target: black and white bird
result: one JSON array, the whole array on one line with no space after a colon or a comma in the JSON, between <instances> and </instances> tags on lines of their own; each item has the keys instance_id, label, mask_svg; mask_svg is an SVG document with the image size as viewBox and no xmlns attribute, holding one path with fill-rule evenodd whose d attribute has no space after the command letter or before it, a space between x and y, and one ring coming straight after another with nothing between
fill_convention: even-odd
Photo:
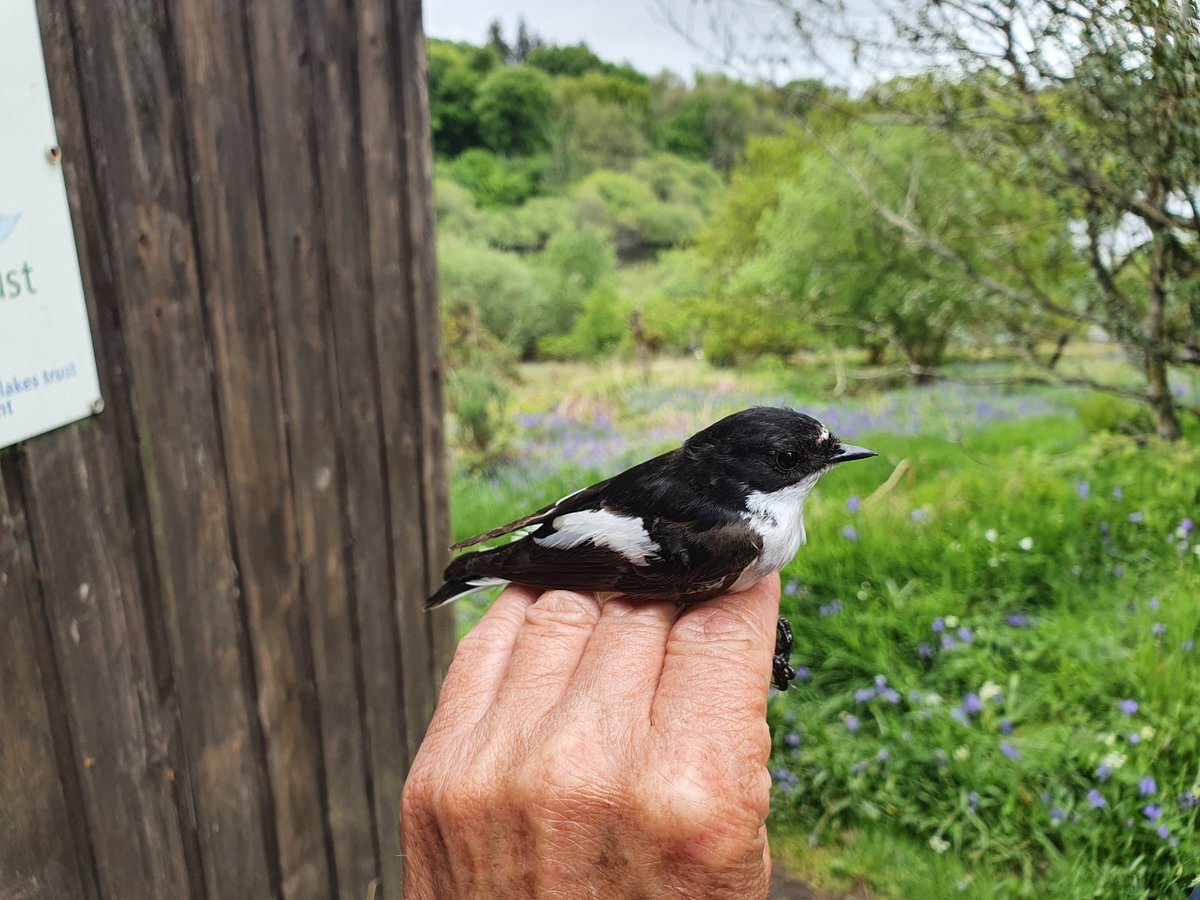
<instances>
[{"instance_id":1,"label":"black and white bird","mask_svg":"<svg viewBox=\"0 0 1200 900\"><path fill-rule=\"evenodd\" d=\"M875 452L842 442L815 418L789 409L758 407L731 414L689 438L682 446L572 494L533 513L454 545L457 550L517 532L516 538L500 546L457 556L446 569L444 585L425 603L428 610L488 587L516 582L538 588L602 592L688 604L747 589L768 574L784 568L805 541L804 502L820 477L837 464L876 456ZM786 622L781 618L774 680L784 690L792 673L786 662L792 640Z\"/></svg>"}]
</instances>

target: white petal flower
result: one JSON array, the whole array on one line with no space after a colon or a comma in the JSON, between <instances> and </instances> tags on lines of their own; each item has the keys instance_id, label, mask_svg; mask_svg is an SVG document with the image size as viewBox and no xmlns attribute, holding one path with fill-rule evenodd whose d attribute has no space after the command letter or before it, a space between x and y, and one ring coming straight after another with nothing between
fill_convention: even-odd
<instances>
[{"instance_id":1,"label":"white petal flower","mask_svg":"<svg viewBox=\"0 0 1200 900\"><path fill-rule=\"evenodd\" d=\"M1102 762L1110 768L1114 770L1121 768L1125 763L1127 758L1124 754L1114 751L1108 754L1103 758Z\"/></svg>"},{"instance_id":2,"label":"white petal flower","mask_svg":"<svg viewBox=\"0 0 1200 900\"><path fill-rule=\"evenodd\" d=\"M983 684L979 690L980 699L984 701L988 701L1000 696L1001 690L999 686L993 682L989 681Z\"/></svg>"},{"instance_id":3,"label":"white petal flower","mask_svg":"<svg viewBox=\"0 0 1200 900\"><path fill-rule=\"evenodd\" d=\"M1018 541L1019 547L1023 550L1028 551L1032 550L1034 543L1032 537L1027 536Z\"/></svg>"},{"instance_id":4,"label":"white petal flower","mask_svg":"<svg viewBox=\"0 0 1200 900\"><path fill-rule=\"evenodd\" d=\"M992 528L987 530L984 535L986 540L994 544L998 539L998 533L996 529Z\"/></svg>"},{"instance_id":5,"label":"white petal flower","mask_svg":"<svg viewBox=\"0 0 1200 900\"><path fill-rule=\"evenodd\" d=\"M938 835L935 835L929 839L929 845L936 853L941 854L945 853L950 847L950 843Z\"/></svg>"}]
</instances>

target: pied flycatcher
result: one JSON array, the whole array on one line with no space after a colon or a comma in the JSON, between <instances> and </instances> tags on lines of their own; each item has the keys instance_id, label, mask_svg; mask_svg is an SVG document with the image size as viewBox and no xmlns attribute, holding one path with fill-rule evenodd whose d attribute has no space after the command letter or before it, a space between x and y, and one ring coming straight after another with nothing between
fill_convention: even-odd
<instances>
[{"instance_id":1,"label":"pied flycatcher","mask_svg":"<svg viewBox=\"0 0 1200 900\"><path fill-rule=\"evenodd\" d=\"M579 491L533 513L453 545L456 550L516 532L522 533L502 546L463 554L451 562L444 573L445 583L425 604L428 610L484 588L513 582L538 588L618 593L625 596L690 604L746 589L768 574L784 568L805 540L802 506L819 478L836 464L876 456L873 451L843 443L815 418L787 409L760 407L733 413L687 439L682 446ZM780 618L774 669L775 686L784 691L795 673L788 663L792 640L788 622Z\"/></svg>"}]
</instances>

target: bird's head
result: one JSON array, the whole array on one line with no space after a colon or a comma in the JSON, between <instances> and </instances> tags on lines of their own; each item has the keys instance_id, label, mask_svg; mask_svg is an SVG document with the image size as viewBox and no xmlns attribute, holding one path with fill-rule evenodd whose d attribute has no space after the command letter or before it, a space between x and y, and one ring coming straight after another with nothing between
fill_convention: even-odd
<instances>
[{"instance_id":1,"label":"bird's head","mask_svg":"<svg viewBox=\"0 0 1200 900\"><path fill-rule=\"evenodd\" d=\"M877 456L873 451L840 441L827 427L813 417L785 408L756 407L738 412L724 418L691 437L684 445L684 451L691 459L739 481L749 490L768 494L802 483L812 485L821 474L839 463Z\"/></svg>"}]
</instances>

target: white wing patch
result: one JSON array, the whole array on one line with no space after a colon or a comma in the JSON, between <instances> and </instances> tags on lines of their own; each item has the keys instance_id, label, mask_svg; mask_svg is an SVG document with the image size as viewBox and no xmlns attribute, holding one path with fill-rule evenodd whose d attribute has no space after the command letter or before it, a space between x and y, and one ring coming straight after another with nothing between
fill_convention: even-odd
<instances>
[{"instance_id":1,"label":"white wing patch","mask_svg":"<svg viewBox=\"0 0 1200 900\"><path fill-rule=\"evenodd\" d=\"M823 472L818 472L795 484L770 493L753 492L746 499L747 510L743 515L749 525L760 534L763 548L759 558L745 569L730 589L734 592L746 589L770 573L782 569L794 556L806 539L803 518L803 508L806 499Z\"/></svg>"},{"instance_id":2,"label":"white wing patch","mask_svg":"<svg viewBox=\"0 0 1200 900\"><path fill-rule=\"evenodd\" d=\"M533 537L534 543L549 549L572 549L588 542L619 552L633 565L648 566L650 557L657 554L660 549L659 544L651 539L640 518L623 516L604 510L586 510L561 515L552 520L551 525L556 532L543 538Z\"/></svg>"}]
</instances>

